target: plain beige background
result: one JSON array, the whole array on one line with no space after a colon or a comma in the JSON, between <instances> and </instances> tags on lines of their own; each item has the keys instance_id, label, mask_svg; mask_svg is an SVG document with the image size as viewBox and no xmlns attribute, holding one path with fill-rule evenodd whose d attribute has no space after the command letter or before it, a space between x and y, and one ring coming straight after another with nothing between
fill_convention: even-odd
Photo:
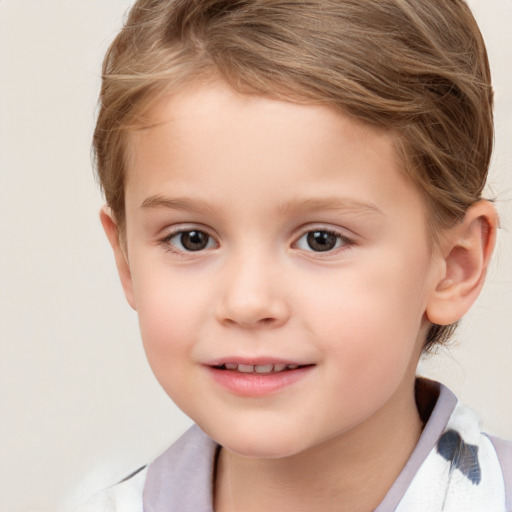
<instances>
[{"instance_id":1,"label":"plain beige background","mask_svg":"<svg viewBox=\"0 0 512 512\"><path fill-rule=\"evenodd\" d=\"M102 201L91 173L90 146L102 55L118 27L130 0L0 0L0 127L0 512L17 512L70 510L62 501L74 493L86 475L91 475L80 491L115 480L150 460L180 434L190 422L171 403L152 378L141 347L135 315L126 304L115 272L113 259L99 223L98 211ZM497 253L483 295L459 332L452 348L421 364L420 373L436 377L451 386L461 399L479 411L489 432L512 438L512 87L512 0L470 0L488 45L496 90L496 147L490 179L490 195L495 195L502 222Z\"/></svg>"}]
</instances>

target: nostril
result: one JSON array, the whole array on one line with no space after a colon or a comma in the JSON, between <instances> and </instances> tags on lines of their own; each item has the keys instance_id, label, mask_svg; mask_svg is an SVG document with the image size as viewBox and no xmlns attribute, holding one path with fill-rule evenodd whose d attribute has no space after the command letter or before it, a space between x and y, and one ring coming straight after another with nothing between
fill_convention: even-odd
<instances>
[{"instance_id":1,"label":"nostril","mask_svg":"<svg viewBox=\"0 0 512 512\"><path fill-rule=\"evenodd\" d=\"M224 326L232 326L237 325L244 328L272 328L280 326L288 320L289 312L287 306L283 300L279 298L251 295L247 294L243 296L235 294L231 294L219 299L216 305L215 314L217 320L221 322Z\"/></svg>"}]
</instances>

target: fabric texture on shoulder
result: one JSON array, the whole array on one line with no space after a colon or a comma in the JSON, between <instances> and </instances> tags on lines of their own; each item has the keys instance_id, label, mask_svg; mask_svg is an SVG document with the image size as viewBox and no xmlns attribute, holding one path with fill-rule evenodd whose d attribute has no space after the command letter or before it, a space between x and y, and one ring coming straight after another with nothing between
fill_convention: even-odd
<instances>
[{"instance_id":1,"label":"fabric texture on shoulder","mask_svg":"<svg viewBox=\"0 0 512 512\"><path fill-rule=\"evenodd\" d=\"M503 474L497 455L489 438L481 432L479 417L469 408L457 403L435 445L423 462L407 489L395 512L507 512ZM441 394L437 404L442 405L443 399ZM424 432L429 432L428 424Z\"/></svg>"},{"instance_id":2,"label":"fabric texture on shoulder","mask_svg":"<svg viewBox=\"0 0 512 512\"><path fill-rule=\"evenodd\" d=\"M71 507L71 512L143 512L143 501L142 496L147 474L147 467L143 467L129 475L118 483L90 497L86 502L76 506Z\"/></svg>"},{"instance_id":3,"label":"fabric texture on shoulder","mask_svg":"<svg viewBox=\"0 0 512 512\"><path fill-rule=\"evenodd\" d=\"M508 441L492 436L488 436L493 445L502 469L505 487L506 503L506 512L512 512L512 441Z\"/></svg>"}]
</instances>

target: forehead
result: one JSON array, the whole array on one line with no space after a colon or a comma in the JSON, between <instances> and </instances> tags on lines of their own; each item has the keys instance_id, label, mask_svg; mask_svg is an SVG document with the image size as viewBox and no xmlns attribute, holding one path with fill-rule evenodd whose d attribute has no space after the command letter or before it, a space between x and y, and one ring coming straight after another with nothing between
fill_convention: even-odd
<instances>
[{"instance_id":1,"label":"forehead","mask_svg":"<svg viewBox=\"0 0 512 512\"><path fill-rule=\"evenodd\" d=\"M174 196L192 193L206 202L214 200L217 193L228 195L235 207L236 201L248 208L261 192L274 206L300 200L339 196L358 202L386 208L391 207L400 197L420 199L419 194L404 173L395 146L394 134L368 126L327 106L305 105L238 93L219 82L191 87L163 99L148 112L149 126L130 134L126 186L127 202L133 201L140 205L149 198L172 192Z\"/></svg>"}]
</instances>

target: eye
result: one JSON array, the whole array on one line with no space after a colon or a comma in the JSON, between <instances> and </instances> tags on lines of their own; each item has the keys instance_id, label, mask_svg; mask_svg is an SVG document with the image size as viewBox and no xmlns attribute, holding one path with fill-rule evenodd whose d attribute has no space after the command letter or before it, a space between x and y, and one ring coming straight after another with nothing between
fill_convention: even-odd
<instances>
[{"instance_id":1,"label":"eye","mask_svg":"<svg viewBox=\"0 0 512 512\"><path fill-rule=\"evenodd\" d=\"M316 252L325 252L334 250L345 245L350 245L352 242L338 233L327 230L314 230L306 233L297 241L297 248L304 250L310 250Z\"/></svg>"},{"instance_id":2,"label":"eye","mask_svg":"<svg viewBox=\"0 0 512 512\"><path fill-rule=\"evenodd\" d=\"M165 239L164 242L168 243L174 250L185 252L195 252L210 248L215 246L215 243L212 237L203 231L197 230L189 230L187 231L182 231L172 234Z\"/></svg>"}]
</instances>

